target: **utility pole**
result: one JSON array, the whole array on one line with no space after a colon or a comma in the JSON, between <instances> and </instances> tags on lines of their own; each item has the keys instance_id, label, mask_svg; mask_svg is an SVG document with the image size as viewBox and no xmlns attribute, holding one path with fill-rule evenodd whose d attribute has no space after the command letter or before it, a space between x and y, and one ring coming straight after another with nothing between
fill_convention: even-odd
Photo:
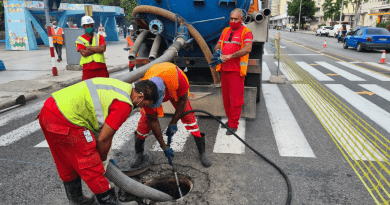
<instances>
[{"instance_id":1,"label":"utility pole","mask_svg":"<svg viewBox=\"0 0 390 205\"><path fill-rule=\"evenodd\" d=\"M300 30L300 22L301 14L301 10L302 0L300 2L300 7L299 18L298 29L298 33Z\"/></svg>"},{"instance_id":2,"label":"utility pole","mask_svg":"<svg viewBox=\"0 0 390 205\"><path fill-rule=\"evenodd\" d=\"M342 0L342 4L341 8L340 17L339 25L341 25L341 23L343 12L343 8L344 0Z\"/></svg>"}]
</instances>

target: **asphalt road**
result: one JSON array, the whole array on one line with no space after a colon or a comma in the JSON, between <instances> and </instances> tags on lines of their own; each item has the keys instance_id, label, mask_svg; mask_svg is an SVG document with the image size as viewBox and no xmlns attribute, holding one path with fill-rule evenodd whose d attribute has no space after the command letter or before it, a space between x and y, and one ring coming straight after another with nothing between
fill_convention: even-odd
<instances>
[{"instance_id":1,"label":"asphalt road","mask_svg":"<svg viewBox=\"0 0 390 205\"><path fill-rule=\"evenodd\" d=\"M329 113L334 117L337 113L326 112L310 107L310 103L297 88L299 83L289 80L284 84L271 84L266 76L266 69L275 76L277 67L273 55L274 50L272 39L276 31L270 29L270 41L266 44L263 59L263 82L261 101L257 105L257 119L243 119L238 132L248 144L275 163L287 174L292 186L292 204L363 204L375 204L375 201L363 183L372 188L366 177L360 180L358 166L351 167L351 163L358 165L371 164L373 168L379 163L374 159L355 161L358 157L349 155L344 143L337 140L331 133L333 127L326 127L323 121ZM173 139L175 154L174 164L194 170L207 176L207 183L200 182L195 173L194 185L199 191L190 192L187 197L196 196L185 203L192 204L285 204L287 192L286 184L282 176L275 169L249 149L236 142L224 135L226 131L220 128L217 122L208 117L198 117L199 129L206 134L207 143L206 150L214 164L209 168L203 168L199 161L194 141L182 127ZM326 88L339 100L364 121L386 139L390 136L386 123L390 122L388 117L390 110L387 77L379 74L382 78L370 73L377 72L387 74L387 70L367 63L371 62L378 63L382 51L372 51L359 53L354 49L345 50L335 39L295 33L281 32L283 49L298 64L311 66L310 71L318 78L332 78L317 81ZM0 181L0 204L66 204L67 200L48 147L44 145L44 136L34 120L46 98L42 98L29 103L25 106L0 115ZM134 145L132 133L136 128L139 114L134 113L118 132L114 138L114 149L119 150L132 149ZM154 151L156 140L151 136L147 138L146 146L156 157L156 164L167 164L166 159L161 151ZM381 157L385 162L377 181L388 191L387 157L382 153ZM366 68L364 72L349 68L339 62L359 62L351 64ZM163 129L167 127L170 116L166 116L160 120ZM346 129L339 123L343 118L331 125L336 127L336 131ZM368 91L376 94L358 94L359 99L352 93ZM367 89L364 84L370 85L369 89L377 89L378 93ZM327 39L327 48L323 49L322 44ZM223 143L226 139L230 142L229 146ZM375 111L373 116L367 111ZM381 202L380 196L373 194ZM383 90L371 85L381 86ZM340 131L341 135L350 135ZM388 198L382 191L378 192Z\"/></svg>"}]
</instances>

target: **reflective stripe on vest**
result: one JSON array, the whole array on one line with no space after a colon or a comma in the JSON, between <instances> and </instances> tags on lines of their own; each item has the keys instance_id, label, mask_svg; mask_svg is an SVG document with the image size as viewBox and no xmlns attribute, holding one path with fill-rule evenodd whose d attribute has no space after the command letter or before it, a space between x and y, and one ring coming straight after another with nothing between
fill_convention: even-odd
<instances>
[{"instance_id":1,"label":"reflective stripe on vest","mask_svg":"<svg viewBox=\"0 0 390 205\"><path fill-rule=\"evenodd\" d=\"M244 26L244 27L241 34L241 43L239 42L224 42L224 40L230 28L230 27L225 28L222 33L222 42L220 39L221 45L221 51L223 48L223 44L226 43L231 43L241 45L241 50L244 46L244 43L250 41L248 42L252 42L252 40L243 40L246 33L250 32L250 29ZM241 57L240 58L240 76L246 76L248 63L249 59L249 54L246 55ZM220 71L221 67L221 64L220 64L216 66L216 71Z\"/></svg>"},{"instance_id":2,"label":"reflective stripe on vest","mask_svg":"<svg viewBox=\"0 0 390 205\"><path fill-rule=\"evenodd\" d=\"M96 134L99 133L109 113L109 109L112 103L115 99L129 104L133 110L133 104L130 98L130 94L132 91L132 85L115 79L103 78L95 78L87 80L53 93L52 95L59 109L65 118L72 123L78 126L84 127L92 131Z\"/></svg>"},{"instance_id":3,"label":"reflective stripe on vest","mask_svg":"<svg viewBox=\"0 0 390 205\"><path fill-rule=\"evenodd\" d=\"M85 57L81 56L80 62L80 66L84 66L83 65L91 62L94 61L98 63L105 63L104 53L95 53L95 54ZM81 36L78 37L75 43L76 45L76 49L78 44L82 44L86 47L93 46L99 46L99 43L100 35L96 33L94 33L93 42L92 40L92 45L90 45L89 41L88 41Z\"/></svg>"},{"instance_id":4,"label":"reflective stripe on vest","mask_svg":"<svg viewBox=\"0 0 390 205\"><path fill-rule=\"evenodd\" d=\"M53 41L53 43L62 44L63 44L63 35L62 37L63 30L62 28L58 28L57 32L55 32L54 28L51 28L52 35Z\"/></svg>"}]
</instances>

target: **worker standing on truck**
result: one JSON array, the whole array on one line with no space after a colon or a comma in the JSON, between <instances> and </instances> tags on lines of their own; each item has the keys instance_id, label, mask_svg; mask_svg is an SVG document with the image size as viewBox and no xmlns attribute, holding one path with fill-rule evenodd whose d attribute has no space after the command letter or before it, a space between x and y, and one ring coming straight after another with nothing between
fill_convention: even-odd
<instances>
[{"instance_id":1,"label":"worker standing on truck","mask_svg":"<svg viewBox=\"0 0 390 205\"><path fill-rule=\"evenodd\" d=\"M99 33L94 33L94 21L92 17L88 16L84 16L81 20L81 24L86 33L81 36L80 35L76 41L77 50L81 55L80 64L83 68L82 80L85 80L96 77L104 77L108 78L109 75L105 61L104 52L106 51L106 47L105 40L103 36L98 34Z\"/></svg>"},{"instance_id":2,"label":"worker standing on truck","mask_svg":"<svg viewBox=\"0 0 390 205\"><path fill-rule=\"evenodd\" d=\"M93 78L68 87L53 93L51 97L47 99L39 115L39 122L50 149L60 177L64 184L67 197L71 204L80 204L91 205L96 201L95 197L87 197L83 195L82 190L81 179L85 182L90 189L95 195L100 204L119 204L115 191L104 176L105 171L109 162L112 158L111 145L114 134L130 115L132 111L135 107L141 107L156 103L159 97L156 84L150 81L143 81L136 83L134 87L130 84L115 79L105 78Z\"/></svg>"},{"instance_id":3,"label":"worker standing on truck","mask_svg":"<svg viewBox=\"0 0 390 205\"><path fill-rule=\"evenodd\" d=\"M244 102L244 84L247 68L250 53L252 49L253 36L251 30L243 25L244 15L242 9L236 8L230 13L230 26L224 29L218 42L214 50L217 55L221 54L221 56L217 56L222 64L217 65L216 70L221 72L221 85L224 108L228 121L226 124L232 131L236 132L239 124L239 120ZM232 135L228 130L225 134Z\"/></svg>"},{"instance_id":4,"label":"worker standing on truck","mask_svg":"<svg viewBox=\"0 0 390 205\"><path fill-rule=\"evenodd\" d=\"M188 99L189 93L189 83L187 77L182 70L175 65L167 62L154 65L145 73L145 75L142 80L148 80L155 82L158 88L159 99L156 103L144 107L141 111L141 117L138 124L135 140L135 148L136 154L135 161L130 165L134 168L140 165L143 157L144 145L145 140L151 130L159 143L167 158L169 163L172 165L171 157L174 157L172 149L164 142L158 118L164 116L162 102L170 101L176 110L168 126L166 133L168 137L168 145L171 143L172 137L178 129L177 127L177 123L183 113L192 110L192 108ZM193 135L200 156L201 162L204 167L211 167L211 161L205 151L205 135L199 131L199 128L195 117L193 113L190 113L181 118L181 119L187 130Z\"/></svg>"}]
</instances>

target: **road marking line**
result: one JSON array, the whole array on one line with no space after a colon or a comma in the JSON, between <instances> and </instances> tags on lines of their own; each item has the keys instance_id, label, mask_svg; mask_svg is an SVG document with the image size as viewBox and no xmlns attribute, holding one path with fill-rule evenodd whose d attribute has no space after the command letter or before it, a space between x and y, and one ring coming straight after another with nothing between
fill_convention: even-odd
<instances>
[{"instance_id":1,"label":"road marking line","mask_svg":"<svg viewBox=\"0 0 390 205\"><path fill-rule=\"evenodd\" d=\"M40 130L40 125L38 120L35 120L35 121L20 127L12 131L1 136L0 137L0 146L5 146L13 143L23 138L28 136L33 133L39 130Z\"/></svg>"},{"instance_id":2,"label":"road marking line","mask_svg":"<svg viewBox=\"0 0 390 205\"><path fill-rule=\"evenodd\" d=\"M356 93L361 95L365 94L370 95L370 96L375 94L376 93L365 91L361 91L363 92L356 92Z\"/></svg>"},{"instance_id":3,"label":"road marking line","mask_svg":"<svg viewBox=\"0 0 390 205\"><path fill-rule=\"evenodd\" d=\"M378 67L382 68L386 70L390 70L390 67L386 66L383 64L376 63L374 62L366 62L364 63L368 64Z\"/></svg>"},{"instance_id":4,"label":"road marking line","mask_svg":"<svg viewBox=\"0 0 390 205\"><path fill-rule=\"evenodd\" d=\"M369 70L363 69L359 67L346 62L336 62L344 66L354 70L362 73L377 79L383 81L390 81L390 78L383 75L381 75L377 73L373 72Z\"/></svg>"},{"instance_id":5,"label":"road marking line","mask_svg":"<svg viewBox=\"0 0 390 205\"><path fill-rule=\"evenodd\" d=\"M245 145L233 135L226 135L227 129L223 129L221 124L219 127L213 151L215 153L219 153L240 154L244 154L245 152ZM245 127L246 123L244 118L240 118L238 128L236 133L244 142L245 140ZM225 117L220 120L224 123L228 122L226 117Z\"/></svg>"},{"instance_id":6,"label":"road marking line","mask_svg":"<svg viewBox=\"0 0 390 205\"><path fill-rule=\"evenodd\" d=\"M141 114L138 112L130 116L127 120L126 120L115 134L112 141L112 149L120 149L128 143L126 142L128 142L133 139L134 135L134 131L136 131L138 124L139 118L140 120ZM49 147L47 141L45 140L33 147Z\"/></svg>"},{"instance_id":7,"label":"road marking line","mask_svg":"<svg viewBox=\"0 0 390 205\"><path fill-rule=\"evenodd\" d=\"M24 117L34 112L35 112L43 107L44 101L43 102L39 102L32 105L29 105L23 108L16 110L9 114L2 116L0 120L0 126L6 125L8 122L16 119ZM35 120L35 117L34 118Z\"/></svg>"},{"instance_id":8,"label":"road marking line","mask_svg":"<svg viewBox=\"0 0 390 205\"><path fill-rule=\"evenodd\" d=\"M330 88L332 90L337 94L343 98L350 104L361 112L380 126L385 130L390 133L390 114L380 107L361 96L360 96L354 92L343 85L339 84L327 84L326 86Z\"/></svg>"},{"instance_id":9,"label":"road marking line","mask_svg":"<svg viewBox=\"0 0 390 205\"><path fill-rule=\"evenodd\" d=\"M387 100L388 101L390 101L390 91L385 89L385 88L379 86L375 84L358 84L362 87L367 89L372 92L373 92L377 95Z\"/></svg>"},{"instance_id":10,"label":"road marking line","mask_svg":"<svg viewBox=\"0 0 390 205\"><path fill-rule=\"evenodd\" d=\"M315 68L304 62L296 62L299 66L305 70L311 75L315 78L320 81L334 81L333 79L319 71Z\"/></svg>"},{"instance_id":11,"label":"road marking line","mask_svg":"<svg viewBox=\"0 0 390 205\"><path fill-rule=\"evenodd\" d=\"M315 158L315 155L295 118L277 85L271 84L263 84L262 89L264 96L268 113L279 152L281 156L298 157L308 157Z\"/></svg>"},{"instance_id":12,"label":"road marking line","mask_svg":"<svg viewBox=\"0 0 390 205\"><path fill-rule=\"evenodd\" d=\"M367 160L366 155L370 161L376 161L369 153L374 153L375 157L382 161L385 157L377 153L381 153L375 149L375 151L372 149L373 145L369 142L334 108L325 100L314 90L310 87L306 85L299 85L297 84L293 86L305 101L311 108L321 122L334 137L338 142L348 153L352 153L354 159L358 159ZM307 90L310 100L304 97L300 90ZM354 139L352 135L348 134L351 130L355 133L358 133L358 136ZM298 87L302 87L299 90ZM345 138L346 135L349 138Z\"/></svg>"},{"instance_id":13,"label":"road marking line","mask_svg":"<svg viewBox=\"0 0 390 205\"><path fill-rule=\"evenodd\" d=\"M269 81L270 79L271 73L268 66L266 62L263 62L262 65L262 81Z\"/></svg>"},{"instance_id":14,"label":"road marking line","mask_svg":"<svg viewBox=\"0 0 390 205\"><path fill-rule=\"evenodd\" d=\"M317 61L315 62L322 66L334 72L351 81L367 81L353 74L336 67L328 63L324 62L317 62Z\"/></svg>"},{"instance_id":15,"label":"road marking line","mask_svg":"<svg viewBox=\"0 0 390 205\"><path fill-rule=\"evenodd\" d=\"M186 142L189 136L192 136L190 132L187 131L180 119L177 124L178 128L178 130L174 135L172 138L172 142L170 147L176 152L183 152ZM153 145L150 151L163 151L160 147L160 145L157 140ZM167 128L165 128L163 132L163 138L166 143L168 138L166 134L165 135Z\"/></svg>"},{"instance_id":16,"label":"road marking line","mask_svg":"<svg viewBox=\"0 0 390 205\"><path fill-rule=\"evenodd\" d=\"M266 49L264 47L264 51L263 55L269 55Z\"/></svg>"},{"instance_id":17,"label":"road marking line","mask_svg":"<svg viewBox=\"0 0 390 205\"><path fill-rule=\"evenodd\" d=\"M287 79L287 80L292 81L292 79L288 73L286 71L282 63L280 61L280 70ZM276 66L278 66L278 62L274 62Z\"/></svg>"}]
</instances>

